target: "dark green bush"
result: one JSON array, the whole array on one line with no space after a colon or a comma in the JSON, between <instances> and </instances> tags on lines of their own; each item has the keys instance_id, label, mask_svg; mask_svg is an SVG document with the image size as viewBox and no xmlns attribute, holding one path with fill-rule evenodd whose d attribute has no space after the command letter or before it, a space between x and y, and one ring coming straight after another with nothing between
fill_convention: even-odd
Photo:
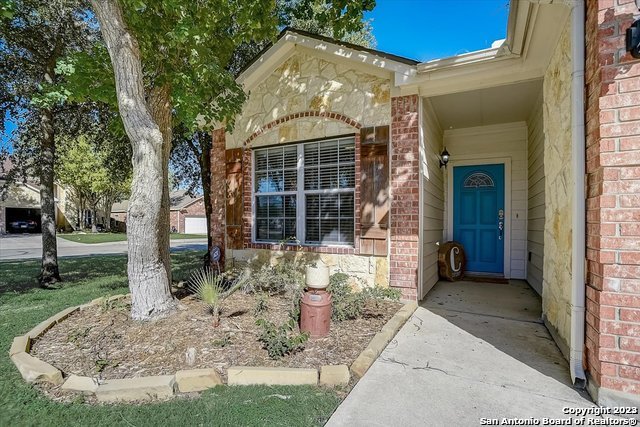
<instances>
[{"instance_id":1,"label":"dark green bush","mask_svg":"<svg viewBox=\"0 0 640 427\"><path fill-rule=\"evenodd\" d=\"M253 312L254 316L258 316L262 314L268 310L269 296L266 292L258 292L255 296L255 304Z\"/></svg>"},{"instance_id":2,"label":"dark green bush","mask_svg":"<svg viewBox=\"0 0 640 427\"><path fill-rule=\"evenodd\" d=\"M273 359L278 359L286 355L300 350L304 348L304 344L309 338L309 333L298 333L295 331L297 324L296 320L291 315L287 322L277 327L273 322L263 319L257 319L256 324L263 329L258 339L263 343L263 347L267 350L269 357Z\"/></svg>"}]
</instances>

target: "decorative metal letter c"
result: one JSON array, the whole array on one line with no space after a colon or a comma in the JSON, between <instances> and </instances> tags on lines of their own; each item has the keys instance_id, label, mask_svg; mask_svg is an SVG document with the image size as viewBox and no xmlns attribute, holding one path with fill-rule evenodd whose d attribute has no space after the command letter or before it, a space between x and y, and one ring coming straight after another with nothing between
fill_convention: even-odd
<instances>
[{"instance_id":1,"label":"decorative metal letter c","mask_svg":"<svg viewBox=\"0 0 640 427\"><path fill-rule=\"evenodd\" d=\"M453 271L453 272L457 272L460 271L461 267L461 261L456 268L455 264L455 260L454 255L458 255L460 251L459 248L454 246L451 250L450 253L450 264Z\"/></svg>"}]
</instances>

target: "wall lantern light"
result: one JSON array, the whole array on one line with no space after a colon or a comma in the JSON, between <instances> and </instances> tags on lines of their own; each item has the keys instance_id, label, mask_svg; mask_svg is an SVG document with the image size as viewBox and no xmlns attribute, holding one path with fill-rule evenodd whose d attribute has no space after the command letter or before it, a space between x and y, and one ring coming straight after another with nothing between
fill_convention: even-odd
<instances>
[{"instance_id":1,"label":"wall lantern light","mask_svg":"<svg viewBox=\"0 0 640 427\"><path fill-rule=\"evenodd\" d=\"M640 58L640 20L636 20L626 31L626 50L629 51L634 58ZM637 6L640 8L640 1Z\"/></svg>"},{"instance_id":2,"label":"wall lantern light","mask_svg":"<svg viewBox=\"0 0 640 427\"><path fill-rule=\"evenodd\" d=\"M449 161L450 155L448 151L446 150L446 146L440 155L440 167L441 169L444 165L445 169Z\"/></svg>"}]
</instances>

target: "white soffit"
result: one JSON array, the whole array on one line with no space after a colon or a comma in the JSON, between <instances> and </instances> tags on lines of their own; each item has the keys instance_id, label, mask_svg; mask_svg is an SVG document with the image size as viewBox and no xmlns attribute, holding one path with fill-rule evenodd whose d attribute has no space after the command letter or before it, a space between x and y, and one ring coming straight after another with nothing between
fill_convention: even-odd
<instances>
[{"instance_id":1,"label":"white soffit","mask_svg":"<svg viewBox=\"0 0 640 427\"><path fill-rule=\"evenodd\" d=\"M526 121L540 96L542 89L542 80L536 80L527 82L438 96L429 98L436 113L440 126L444 130L456 129L492 125L503 123Z\"/></svg>"}]
</instances>

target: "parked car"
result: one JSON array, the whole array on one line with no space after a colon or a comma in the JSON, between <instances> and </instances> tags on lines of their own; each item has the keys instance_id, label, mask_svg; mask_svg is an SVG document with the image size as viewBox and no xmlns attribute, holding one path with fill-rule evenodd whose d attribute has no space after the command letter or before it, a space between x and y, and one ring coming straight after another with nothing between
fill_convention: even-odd
<instances>
[{"instance_id":1,"label":"parked car","mask_svg":"<svg viewBox=\"0 0 640 427\"><path fill-rule=\"evenodd\" d=\"M14 221L9 223L9 229L14 232L30 232L35 231L37 227L37 223L32 220L20 220Z\"/></svg>"}]
</instances>

